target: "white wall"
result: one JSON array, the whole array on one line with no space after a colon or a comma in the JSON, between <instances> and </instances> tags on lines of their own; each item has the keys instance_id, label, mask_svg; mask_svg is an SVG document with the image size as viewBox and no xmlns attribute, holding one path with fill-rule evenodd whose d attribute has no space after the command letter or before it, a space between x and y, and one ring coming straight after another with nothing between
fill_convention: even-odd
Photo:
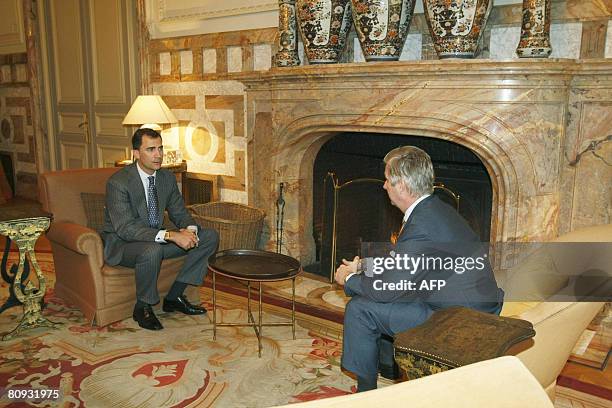
<instances>
[{"instance_id":1,"label":"white wall","mask_svg":"<svg viewBox=\"0 0 612 408\"><path fill-rule=\"evenodd\" d=\"M278 0L183 0L145 0L147 10L147 22L152 39L191 35L272 27L278 26ZM521 4L523 0L494 0L494 5ZM417 0L414 13L423 13L422 0Z\"/></svg>"}]
</instances>

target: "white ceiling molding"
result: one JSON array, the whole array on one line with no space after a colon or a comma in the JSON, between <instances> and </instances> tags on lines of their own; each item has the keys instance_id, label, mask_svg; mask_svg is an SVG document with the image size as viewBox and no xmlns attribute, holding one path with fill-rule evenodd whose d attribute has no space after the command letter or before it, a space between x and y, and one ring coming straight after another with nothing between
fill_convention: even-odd
<instances>
[{"instance_id":1,"label":"white ceiling molding","mask_svg":"<svg viewBox=\"0 0 612 408\"><path fill-rule=\"evenodd\" d=\"M270 0L226 0L222 2L217 0L145 0L147 20L147 25L152 39L232 31L278 27L278 1Z\"/></svg>"},{"instance_id":2,"label":"white ceiling molding","mask_svg":"<svg viewBox=\"0 0 612 408\"><path fill-rule=\"evenodd\" d=\"M152 39L232 31L278 27L278 0L273 0L145 0L148 27ZM520 4L523 0L493 0L494 7L509 4ZM423 13L422 0L416 0L415 13Z\"/></svg>"},{"instance_id":3,"label":"white ceiling molding","mask_svg":"<svg viewBox=\"0 0 612 408\"><path fill-rule=\"evenodd\" d=\"M262 0L226 0L222 2L215 0L158 0L159 4L159 14L161 22L185 19L204 19L221 17L255 13L270 11L274 11L278 9L278 1Z\"/></svg>"}]
</instances>

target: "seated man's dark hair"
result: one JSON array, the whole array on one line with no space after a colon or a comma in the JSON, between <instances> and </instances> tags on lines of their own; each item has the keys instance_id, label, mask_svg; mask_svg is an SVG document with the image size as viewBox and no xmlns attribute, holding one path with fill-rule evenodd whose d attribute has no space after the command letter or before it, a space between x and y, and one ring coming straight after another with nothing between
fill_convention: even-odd
<instances>
[{"instance_id":1,"label":"seated man's dark hair","mask_svg":"<svg viewBox=\"0 0 612 408\"><path fill-rule=\"evenodd\" d=\"M146 128L140 128L132 135L132 149L137 150L142 146L142 137L145 135L154 138L161 138L161 134L154 129Z\"/></svg>"}]
</instances>

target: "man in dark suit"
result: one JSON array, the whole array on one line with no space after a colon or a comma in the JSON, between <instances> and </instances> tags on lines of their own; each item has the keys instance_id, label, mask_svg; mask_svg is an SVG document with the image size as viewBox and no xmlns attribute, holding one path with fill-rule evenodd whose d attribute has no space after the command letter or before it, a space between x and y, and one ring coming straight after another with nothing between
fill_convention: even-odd
<instances>
[{"instance_id":1,"label":"man in dark suit","mask_svg":"<svg viewBox=\"0 0 612 408\"><path fill-rule=\"evenodd\" d=\"M218 243L218 235L216 231L199 227L186 209L174 175L161 167L163 158L162 136L155 130L144 128L136 130L132 138L133 155L138 161L120 170L108 180L106 191L105 223L102 235L104 242L104 259L110 265L121 265L135 269L136 292L137 296L133 317L142 328L160 331L163 327L152 310L152 306L160 301L157 282L162 260L185 255L185 261L175 281L164 299L163 310L167 312L179 311L191 315L205 314L206 310L189 302L183 293L187 285L201 285L206 274L208 259L216 250ZM164 211L168 212L170 220L178 227L180 231L168 231L162 228Z\"/></svg>"},{"instance_id":2,"label":"man in dark suit","mask_svg":"<svg viewBox=\"0 0 612 408\"><path fill-rule=\"evenodd\" d=\"M415 264L390 264L381 274L360 273L361 260L357 257L351 261L344 261L335 274L335 281L344 286L345 294L351 298L345 309L342 366L357 375L358 391L365 391L376 388L379 359L379 343L382 335L391 336L424 323L435 310L452 306L464 306L491 313L500 313L504 293L497 287L489 263L485 261L482 269L476 269L463 273L462 269L448 270L439 265L428 268L423 263L408 270L405 266ZM465 221L454 209L433 196L434 173L430 157L422 150L412 146L405 146L390 151L384 159L386 166L384 187L393 205L404 213L403 224L393 250L396 255L407 255L418 262L418 258L464 260L464 255L476 256L480 246L478 238ZM444 291L439 291L428 284L429 280L444 281L446 286Z\"/></svg>"}]
</instances>

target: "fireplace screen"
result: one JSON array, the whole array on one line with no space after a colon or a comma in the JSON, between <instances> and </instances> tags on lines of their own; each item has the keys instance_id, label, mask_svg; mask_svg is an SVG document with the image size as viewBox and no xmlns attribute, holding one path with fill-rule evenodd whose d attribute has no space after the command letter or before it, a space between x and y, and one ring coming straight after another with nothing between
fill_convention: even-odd
<instances>
[{"instance_id":1,"label":"fireplace screen","mask_svg":"<svg viewBox=\"0 0 612 408\"><path fill-rule=\"evenodd\" d=\"M361 256L362 242L385 242L390 240L392 235L396 236L402 222L403 214L391 204L386 192L383 188L384 181L373 178L363 178L352 180L343 184L339 184L336 175L330 172L324 179L324 204L323 223L320 252L321 256L320 268L321 274L328 274L332 283L334 272L343 259L351 260L355 255ZM459 209L460 197L441 183L435 183L434 192L441 199L456 209Z\"/></svg>"},{"instance_id":2,"label":"fireplace screen","mask_svg":"<svg viewBox=\"0 0 612 408\"><path fill-rule=\"evenodd\" d=\"M391 233L399 229L402 220L403 214L391 204L383 187L384 182L378 179L370 178L355 179L339 185L335 173L328 173L324 182L324 201L323 224L320 253L320 266L322 274L328 273L332 282L335 270L344 258L349 260L360 253L362 242L382 242L389 241Z\"/></svg>"}]
</instances>

